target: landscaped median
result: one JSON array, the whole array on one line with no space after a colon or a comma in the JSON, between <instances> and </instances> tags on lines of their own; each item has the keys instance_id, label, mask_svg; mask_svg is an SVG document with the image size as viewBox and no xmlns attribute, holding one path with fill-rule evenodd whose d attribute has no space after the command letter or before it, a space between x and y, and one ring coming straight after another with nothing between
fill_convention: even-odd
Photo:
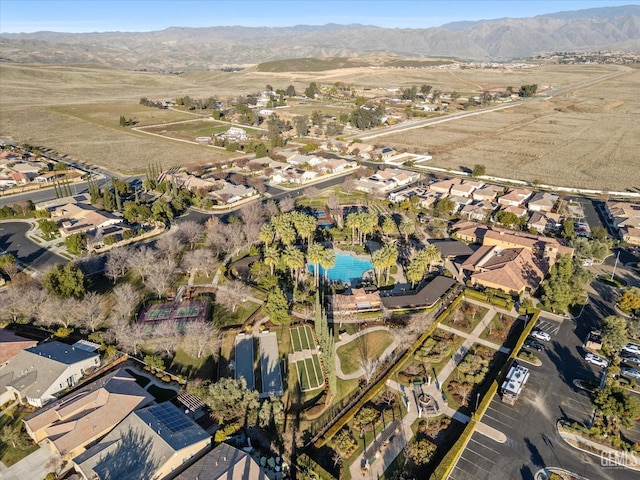
<instances>
[{"instance_id":1,"label":"landscaped median","mask_svg":"<svg viewBox=\"0 0 640 480\"><path fill-rule=\"evenodd\" d=\"M600 457L602 466L619 467L624 467L636 471L640 471L640 456L636 453L632 451L619 450L599 443L580 434L580 427L576 427L559 420L557 423L557 430L561 437L570 445L577 449L595 456Z\"/></svg>"}]
</instances>

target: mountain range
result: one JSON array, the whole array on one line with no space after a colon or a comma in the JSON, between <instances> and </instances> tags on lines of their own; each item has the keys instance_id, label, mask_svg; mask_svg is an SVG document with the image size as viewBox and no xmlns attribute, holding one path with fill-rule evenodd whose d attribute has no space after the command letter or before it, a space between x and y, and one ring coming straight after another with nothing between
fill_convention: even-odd
<instances>
[{"instance_id":1,"label":"mountain range","mask_svg":"<svg viewBox=\"0 0 640 480\"><path fill-rule=\"evenodd\" d=\"M390 55L406 57L444 57L465 60L502 61L529 57L543 52L614 50L640 51L640 4L554 13L528 18L509 18L451 23L426 29L388 28L356 24L345 25L331 24L320 26L301 25L275 28L230 26L198 28L174 27L152 32L61 33L53 32L0 34L0 62L59 64L63 63L108 65L116 68L159 71L212 70L227 66L245 66L272 60L307 57L357 57L373 55Z\"/></svg>"}]
</instances>

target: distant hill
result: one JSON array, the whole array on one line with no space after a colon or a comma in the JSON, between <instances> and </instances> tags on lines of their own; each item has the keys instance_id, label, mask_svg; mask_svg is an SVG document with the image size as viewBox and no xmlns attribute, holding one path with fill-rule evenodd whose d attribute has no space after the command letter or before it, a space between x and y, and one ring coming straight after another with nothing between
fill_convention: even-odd
<instances>
[{"instance_id":1,"label":"distant hill","mask_svg":"<svg viewBox=\"0 0 640 480\"><path fill-rule=\"evenodd\" d=\"M406 57L432 57L477 60L504 60L527 57L539 53L553 51L623 50L640 51L640 6L631 5L555 13L524 19L506 18L473 22L457 22L426 29L385 28L355 24L314 26L304 25L274 28L224 27L192 28L175 27L153 32L58 33L54 32L39 32L28 34L0 34L0 61L27 63L84 63L108 65L118 68L161 71L208 70L227 66L250 65L277 60L333 57L330 62L307 61L294 63L289 67L304 70L324 69L337 63L336 57L358 57L376 55L392 55ZM276 69L285 68L281 63Z\"/></svg>"}]
</instances>

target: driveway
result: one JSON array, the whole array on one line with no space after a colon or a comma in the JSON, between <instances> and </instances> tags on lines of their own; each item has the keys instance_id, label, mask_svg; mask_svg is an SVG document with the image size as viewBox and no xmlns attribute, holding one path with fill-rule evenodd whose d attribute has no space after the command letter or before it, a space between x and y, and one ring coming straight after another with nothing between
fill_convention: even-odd
<instances>
[{"instance_id":1,"label":"driveway","mask_svg":"<svg viewBox=\"0 0 640 480\"><path fill-rule=\"evenodd\" d=\"M7 252L15 255L20 263L38 270L47 268L55 264L66 263L66 259L52 252L40 245L29 239L26 235L32 224L27 221L4 221L0 223L0 252Z\"/></svg>"}]
</instances>

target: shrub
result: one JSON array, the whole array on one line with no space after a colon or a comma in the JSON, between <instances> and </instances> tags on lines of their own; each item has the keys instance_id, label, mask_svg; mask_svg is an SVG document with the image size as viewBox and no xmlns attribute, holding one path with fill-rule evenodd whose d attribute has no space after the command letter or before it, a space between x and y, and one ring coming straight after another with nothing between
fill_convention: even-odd
<instances>
[{"instance_id":1,"label":"shrub","mask_svg":"<svg viewBox=\"0 0 640 480\"><path fill-rule=\"evenodd\" d=\"M172 380L171 379L169 375L165 375L162 377L162 381L168 383Z\"/></svg>"},{"instance_id":2,"label":"shrub","mask_svg":"<svg viewBox=\"0 0 640 480\"><path fill-rule=\"evenodd\" d=\"M74 330L73 328L69 328L62 327L58 328L55 334L55 336L59 337L60 338L67 338Z\"/></svg>"}]
</instances>

